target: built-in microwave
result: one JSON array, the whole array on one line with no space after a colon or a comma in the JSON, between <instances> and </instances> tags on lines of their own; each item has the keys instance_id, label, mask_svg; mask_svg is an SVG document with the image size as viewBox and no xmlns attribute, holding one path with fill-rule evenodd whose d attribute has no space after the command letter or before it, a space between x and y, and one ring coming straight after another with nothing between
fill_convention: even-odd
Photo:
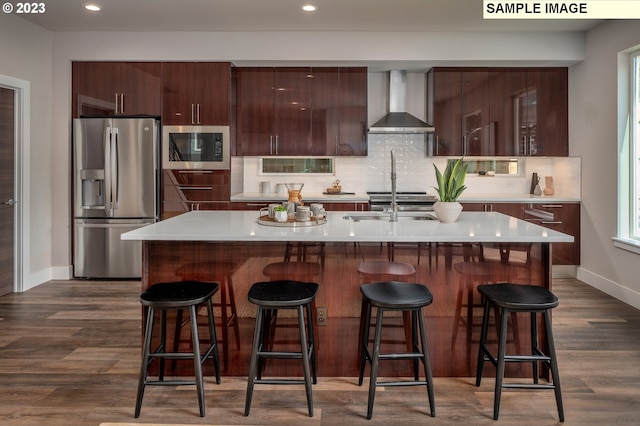
<instances>
[{"instance_id":1,"label":"built-in microwave","mask_svg":"<svg viewBox=\"0 0 640 426\"><path fill-rule=\"evenodd\" d=\"M230 131L229 126L213 126L185 125L183 126L163 126L163 146L162 161L164 169L202 169L207 170L230 169Z\"/></svg>"}]
</instances>

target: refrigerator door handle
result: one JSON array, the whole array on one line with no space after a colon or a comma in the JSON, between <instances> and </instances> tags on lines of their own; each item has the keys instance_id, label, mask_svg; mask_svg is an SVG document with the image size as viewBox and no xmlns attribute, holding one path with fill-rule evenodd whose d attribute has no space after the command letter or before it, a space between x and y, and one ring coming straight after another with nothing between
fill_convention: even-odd
<instances>
[{"instance_id":1,"label":"refrigerator door handle","mask_svg":"<svg viewBox=\"0 0 640 426\"><path fill-rule=\"evenodd\" d=\"M104 174L105 172L104 182L105 212L107 216L112 216L111 212L112 208L112 186L111 163L111 138L112 128L107 126L105 130L103 142L104 146Z\"/></svg>"},{"instance_id":2,"label":"refrigerator door handle","mask_svg":"<svg viewBox=\"0 0 640 426\"><path fill-rule=\"evenodd\" d=\"M113 209L116 210L119 208L119 158L118 135L118 128L114 126L113 131L114 136L112 141L113 147L112 159L113 175L112 174L113 183L112 181L114 196L114 202Z\"/></svg>"}]
</instances>

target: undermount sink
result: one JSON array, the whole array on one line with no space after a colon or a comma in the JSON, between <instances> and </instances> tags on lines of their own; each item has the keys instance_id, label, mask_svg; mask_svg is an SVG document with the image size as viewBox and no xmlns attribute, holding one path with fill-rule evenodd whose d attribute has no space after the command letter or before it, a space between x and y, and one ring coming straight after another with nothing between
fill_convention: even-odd
<instances>
[{"instance_id":1,"label":"undermount sink","mask_svg":"<svg viewBox=\"0 0 640 426\"><path fill-rule=\"evenodd\" d=\"M390 216L387 214L352 214L343 216L343 220L348 220L356 222L367 220L390 221ZM437 220L433 213L410 213L404 212L398 214L398 220Z\"/></svg>"}]
</instances>

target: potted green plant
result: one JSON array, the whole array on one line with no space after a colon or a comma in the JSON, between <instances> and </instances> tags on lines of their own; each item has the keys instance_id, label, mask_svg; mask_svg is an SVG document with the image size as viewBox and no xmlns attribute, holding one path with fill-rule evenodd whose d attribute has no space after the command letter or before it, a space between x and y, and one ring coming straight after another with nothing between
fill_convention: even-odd
<instances>
[{"instance_id":1,"label":"potted green plant","mask_svg":"<svg viewBox=\"0 0 640 426\"><path fill-rule=\"evenodd\" d=\"M282 206L278 206L274 207L274 217L275 221L280 222L285 222L288 220L288 216L287 209L286 207L281 205Z\"/></svg>"},{"instance_id":2,"label":"potted green plant","mask_svg":"<svg viewBox=\"0 0 640 426\"><path fill-rule=\"evenodd\" d=\"M458 198L466 188L464 184L468 165L462 157L456 160L449 160L443 174L434 163L436 177L437 187L433 187L437 190L439 200L434 205L434 211L440 221L447 223L456 221L462 210L462 206L457 200Z\"/></svg>"}]
</instances>

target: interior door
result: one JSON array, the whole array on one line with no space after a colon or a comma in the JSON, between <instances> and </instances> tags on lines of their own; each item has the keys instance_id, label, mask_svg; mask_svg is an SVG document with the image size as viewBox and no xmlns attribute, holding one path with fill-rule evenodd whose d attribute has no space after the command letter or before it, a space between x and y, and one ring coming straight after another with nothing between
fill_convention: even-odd
<instances>
[{"instance_id":1,"label":"interior door","mask_svg":"<svg viewBox=\"0 0 640 426\"><path fill-rule=\"evenodd\" d=\"M0 296L13 291L14 275L14 248L15 244L14 237L15 222L14 215L15 210L14 203L15 196L14 191L15 186L14 181L15 117L15 90L0 87Z\"/></svg>"}]
</instances>

